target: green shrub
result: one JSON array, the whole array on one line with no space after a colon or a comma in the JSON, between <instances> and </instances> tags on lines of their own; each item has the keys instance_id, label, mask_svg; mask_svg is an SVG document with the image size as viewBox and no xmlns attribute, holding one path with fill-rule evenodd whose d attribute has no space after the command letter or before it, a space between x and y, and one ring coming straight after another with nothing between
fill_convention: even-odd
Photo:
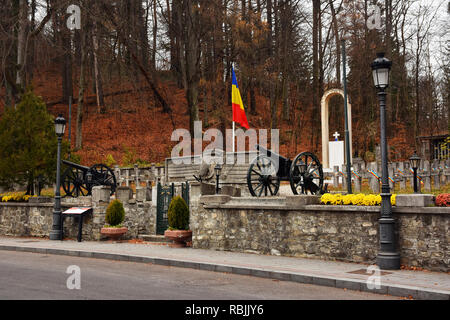
<instances>
[{"instance_id":1,"label":"green shrub","mask_svg":"<svg viewBox=\"0 0 450 320\"><path fill-rule=\"evenodd\" d=\"M118 199L111 201L107 208L106 213L105 219L107 224L114 227L114 226L118 226L124 221L125 215L125 211L123 205Z\"/></svg>"},{"instance_id":2,"label":"green shrub","mask_svg":"<svg viewBox=\"0 0 450 320\"><path fill-rule=\"evenodd\" d=\"M175 196L171 201L168 210L168 222L170 230L189 230L189 209L184 199L179 196Z\"/></svg>"}]
</instances>

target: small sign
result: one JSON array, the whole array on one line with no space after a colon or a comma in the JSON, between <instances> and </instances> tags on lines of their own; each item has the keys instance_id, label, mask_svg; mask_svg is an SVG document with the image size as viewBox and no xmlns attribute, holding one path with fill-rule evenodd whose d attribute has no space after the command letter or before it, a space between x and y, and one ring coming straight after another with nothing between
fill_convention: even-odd
<instances>
[{"instance_id":1,"label":"small sign","mask_svg":"<svg viewBox=\"0 0 450 320\"><path fill-rule=\"evenodd\" d=\"M73 207L63 212L63 214L82 214L86 213L93 208L89 207Z\"/></svg>"}]
</instances>

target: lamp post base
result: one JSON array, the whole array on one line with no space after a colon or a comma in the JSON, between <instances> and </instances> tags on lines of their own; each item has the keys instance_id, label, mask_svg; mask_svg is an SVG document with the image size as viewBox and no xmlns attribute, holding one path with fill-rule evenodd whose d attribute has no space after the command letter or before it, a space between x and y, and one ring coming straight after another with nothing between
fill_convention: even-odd
<instances>
[{"instance_id":1,"label":"lamp post base","mask_svg":"<svg viewBox=\"0 0 450 320\"><path fill-rule=\"evenodd\" d=\"M50 240L62 240L62 232L59 230L52 230L49 235Z\"/></svg>"},{"instance_id":2,"label":"lamp post base","mask_svg":"<svg viewBox=\"0 0 450 320\"><path fill-rule=\"evenodd\" d=\"M385 270L396 270L400 269L400 257L399 253L381 252L377 254L376 263L377 265L380 269Z\"/></svg>"}]
</instances>

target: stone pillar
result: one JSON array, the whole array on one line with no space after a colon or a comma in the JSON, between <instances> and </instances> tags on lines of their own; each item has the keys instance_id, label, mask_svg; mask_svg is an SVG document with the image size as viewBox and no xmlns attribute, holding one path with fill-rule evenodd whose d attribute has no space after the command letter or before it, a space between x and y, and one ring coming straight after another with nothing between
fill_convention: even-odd
<instances>
[{"instance_id":1,"label":"stone pillar","mask_svg":"<svg viewBox=\"0 0 450 320\"><path fill-rule=\"evenodd\" d=\"M441 177L440 179L441 173L442 172L439 168L439 166L436 166L435 168L433 180L435 190L436 189L440 189L440 183Z\"/></svg>"},{"instance_id":2,"label":"stone pillar","mask_svg":"<svg viewBox=\"0 0 450 320\"><path fill-rule=\"evenodd\" d=\"M134 163L134 168L135 184L136 189L139 185L140 187L139 180L139 168L137 163L135 165Z\"/></svg>"},{"instance_id":3,"label":"stone pillar","mask_svg":"<svg viewBox=\"0 0 450 320\"><path fill-rule=\"evenodd\" d=\"M395 183L393 181L395 181L394 178L394 169L392 164L388 165L388 174L389 178L390 178L388 181L391 192L392 194L395 189ZM391 180L389 180L392 179L392 181Z\"/></svg>"},{"instance_id":4,"label":"stone pillar","mask_svg":"<svg viewBox=\"0 0 450 320\"><path fill-rule=\"evenodd\" d=\"M424 171L423 175L424 185L424 190L430 192L431 190L431 167L430 162L426 160L425 162L424 160Z\"/></svg>"},{"instance_id":5,"label":"stone pillar","mask_svg":"<svg viewBox=\"0 0 450 320\"><path fill-rule=\"evenodd\" d=\"M125 186L128 187L129 187L129 171L128 169L124 172L126 173L125 176Z\"/></svg>"},{"instance_id":6,"label":"stone pillar","mask_svg":"<svg viewBox=\"0 0 450 320\"><path fill-rule=\"evenodd\" d=\"M129 202L129 200L133 198L133 193L131 188L127 186L118 186L116 190L116 199L120 200L121 202L125 204Z\"/></svg>"},{"instance_id":7,"label":"stone pillar","mask_svg":"<svg viewBox=\"0 0 450 320\"><path fill-rule=\"evenodd\" d=\"M370 173L369 174L369 185L373 193L379 193L380 191L380 184L378 179ZM371 162L368 169L375 172L378 176L378 173L376 169L377 167L377 163L375 162Z\"/></svg>"},{"instance_id":8,"label":"stone pillar","mask_svg":"<svg viewBox=\"0 0 450 320\"><path fill-rule=\"evenodd\" d=\"M110 201L111 186L94 186L92 189L92 201L98 203L102 202L107 203L111 202Z\"/></svg>"},{"instance_id":9,"label":"stone pillar","mask_svg":"<svg viewBox=\"0 0 450 320\"><path fill-rule=\"evenodd\" d=\"M406 170L403 162L399 162L401 163L398 163L398 170L402 171L401 172L400 177L400 189L402 190L406 189L406 179L405 175L406 173L405 169Z\"/></svg>"},{"instance_id":10,"label":"stone pillar","mask_svg":"<svg viewBox=\"0 0 450 320\"><path fill-rule=\"evenodd\" d=\"M333 169L333 187L336 191L339 187L339 166L334 166Z\"/></svg>"}]
</instances>

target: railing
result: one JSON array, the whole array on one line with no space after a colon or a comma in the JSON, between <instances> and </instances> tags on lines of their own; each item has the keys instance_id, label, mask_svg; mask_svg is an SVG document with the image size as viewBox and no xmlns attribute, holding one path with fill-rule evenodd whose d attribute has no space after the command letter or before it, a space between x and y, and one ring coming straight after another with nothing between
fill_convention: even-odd
<instances>
[{"instance_id":1,"label":"railing","mask_svg":"<svg viewBox=\"0 0 450 320\"><path fill-rule=\"evenodd\" d=\"M421 161L417 172L418 184L419 190L430 191L434 189L440 189L441 186L450 183L450 160ZM369 188L376 193L380 193L381 179L381 164L374 162L367 163L361 162L353 163L352 176L352 181L354 186L353 191L360 192L364 182L367 181ZM391 190L406 189L408 183L413 187L413 171L410 166L409 162L395 162L388 164L389 182ZM346 190L346 175L345 164L341 172L338 166L334 167L332 172L324 173L325 179L332 180L332 188Z\"/></svg>"}]
</instances>

